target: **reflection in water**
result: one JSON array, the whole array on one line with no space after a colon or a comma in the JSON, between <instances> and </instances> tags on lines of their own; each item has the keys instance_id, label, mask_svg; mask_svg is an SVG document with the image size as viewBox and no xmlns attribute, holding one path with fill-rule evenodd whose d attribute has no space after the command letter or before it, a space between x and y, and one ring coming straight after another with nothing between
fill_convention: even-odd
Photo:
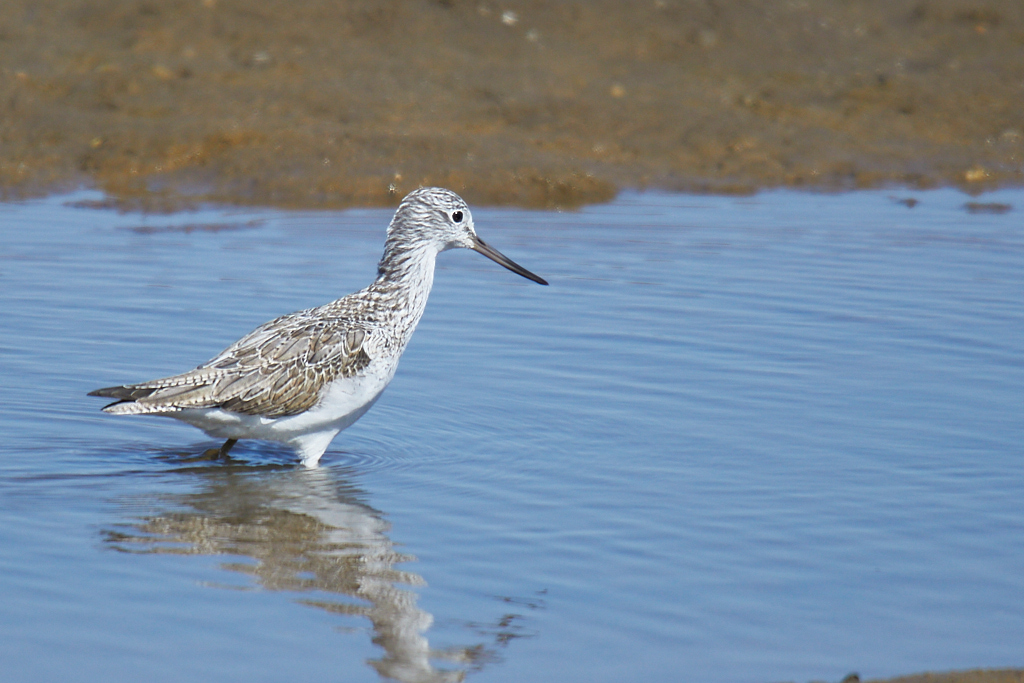
<instances>
[{"instance_id":1,"label":"reflection in water","mask_svg":"<svg viewBox=\"0 0 1024 683\"><path fill-rule=\"evenodd\" d=\"M482 644L432 651L424 634L434 618L416 606L417 594L398 585L425 586L420 575L396 569L395 565L416 559L396 551L386 533L389 526L380 513L360 500L363 494L328 469L279 469L226 465L186 470L201 477L199 491L159 500L163 511L138 517L120 529L105 531L105 540L111 547L127 552L248 556L253 562L225 562L224 568L250 575L265 589L288 591L321 591L358 600L305 599L300 602L340 614L369 618L374 632L373 642L384 649L384 656L368 661L382 676L404 682L443 682L463 680L466 672L496 659L495 647ZM494 645L503 646L512 638L523 637L517 614L507 614L493 626L473 625L478 632L492 637ZM431 659L445 660L463 668L441 670L432 665Z\"/></svg>"}]
</instances>

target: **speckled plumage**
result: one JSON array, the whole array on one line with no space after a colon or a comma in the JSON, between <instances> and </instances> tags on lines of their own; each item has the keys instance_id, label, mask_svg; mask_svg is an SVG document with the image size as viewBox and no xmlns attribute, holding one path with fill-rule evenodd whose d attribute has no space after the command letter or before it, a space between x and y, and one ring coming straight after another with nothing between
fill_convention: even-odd
<instances>
[{"instance_id":1,"label":"speckled plumage","mask_svg":"<svg viewBox=\"0 0 1024 683\"><path fill-rule=\"evenodd\" d=\"M223 453L239 438L255 438L279 441L294 446L307 466L314 466L334 436L365 413L392 379L399 360L425 308L432 284L436 254L451 248L472 248L519 274L540 283L547 283L491 248L476 236L470 211L463 200L454 193L440 188L423 188L410 193L400 205L390 225L376 280L369 287L322 306L292 313L263 324L212 359L189 372L147 382L103 388L89 394L117 399L103 409L112 414L150 414L174 417L200 428L213 436L229 439Z\"/></svg>"}]
</instances>

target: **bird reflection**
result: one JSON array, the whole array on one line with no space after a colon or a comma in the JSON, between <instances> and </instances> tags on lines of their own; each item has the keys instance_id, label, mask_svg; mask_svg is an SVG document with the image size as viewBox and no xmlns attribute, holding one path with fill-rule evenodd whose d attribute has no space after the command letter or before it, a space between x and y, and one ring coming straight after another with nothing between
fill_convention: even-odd
<instances>
[{"instance_id":1,"label":"bird reflection","mask_svg":"<svg viewBox=\"0 0 1024 683\"><path fill-rule=\"evenodd\" d=\"M495 648L524 635L515 615L506 615L493 627L474 625L478 633L493 637L492 643L438 650L431 648L425 634L434 617L417 607L417 594L401 586L424 586L421 576L395 567L416 558L396 551L387 534L389 526L381 513L363 502L364 494L329 469L289 469L230 465L191 468L186 471L200 475L201 486L193 492L159 500L163 511L146 515L104 533L107 544L123 552L219 555L252 558L248 561L226 562L224 568L246 574L267 590L330 593L328 599L305 599L300 602L338 614L367 618L373 626L373 642L384 650L383 656L368 662L383 677L409 683L445 683L463 680L467 670L476 669L497 658ZM433 661L445 661L450 668L435 667Z\"/></svg>"}]
</instances>

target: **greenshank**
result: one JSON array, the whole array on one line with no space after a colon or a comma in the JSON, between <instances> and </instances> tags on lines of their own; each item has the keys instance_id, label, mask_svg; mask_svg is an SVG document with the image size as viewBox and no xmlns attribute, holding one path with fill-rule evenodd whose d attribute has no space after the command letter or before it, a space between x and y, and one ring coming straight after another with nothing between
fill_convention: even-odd
<instances>
[{"instance_id":1,"label":"greenshank","mask_svg":"<svg viewBox=\"0 0 1024 683\"><path fill-rule=\"evenodd\" d=\"M226 440L217 453L224 458L238 439L256 439L280 442L294 448L307 467L315 467L333 438L367 412L393 378L400 358L424 311L433 281L437 254L453 248L470 248L525 278L546 286L548 282L510 260L477 236L469 207L456 193L440 188L421 188L404 197L389 226L376 280L366 288L322 306L286 315L261 325L210 360L189 372L151 381L98 389L88 395L117 399L102 410L117 415L154 415L172 417L199 428L212 437Z\"/></svg>"}]
</instances>

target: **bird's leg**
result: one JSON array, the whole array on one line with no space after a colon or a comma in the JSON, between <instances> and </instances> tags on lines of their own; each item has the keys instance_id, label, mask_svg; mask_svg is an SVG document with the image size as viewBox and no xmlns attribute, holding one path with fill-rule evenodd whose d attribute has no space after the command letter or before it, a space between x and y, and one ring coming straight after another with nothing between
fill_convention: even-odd
<instances>
[{"instance_id":1,"label":"bird's leg","mask_svg":"<svg viewBox=\"0 0 1024 683\"><path fill-rule=\"evenodd\" d=\"M237 439L229 438L222 446L219 450L219 457L223 459L227 459L229 452L233 446L237 443Z\"/></svg>"},{"instance_id":2,"label":"bird's leg","mask_svg":"<svg viewBox=\"0 0 1024 683\"><path fill-rule=\"evenodd\" d=\"M237 439L232 439L227 440L219 449L208 449L202 454L201 459L228 459L231 448L237 443Z\"/></svg>"}]
</instances>

